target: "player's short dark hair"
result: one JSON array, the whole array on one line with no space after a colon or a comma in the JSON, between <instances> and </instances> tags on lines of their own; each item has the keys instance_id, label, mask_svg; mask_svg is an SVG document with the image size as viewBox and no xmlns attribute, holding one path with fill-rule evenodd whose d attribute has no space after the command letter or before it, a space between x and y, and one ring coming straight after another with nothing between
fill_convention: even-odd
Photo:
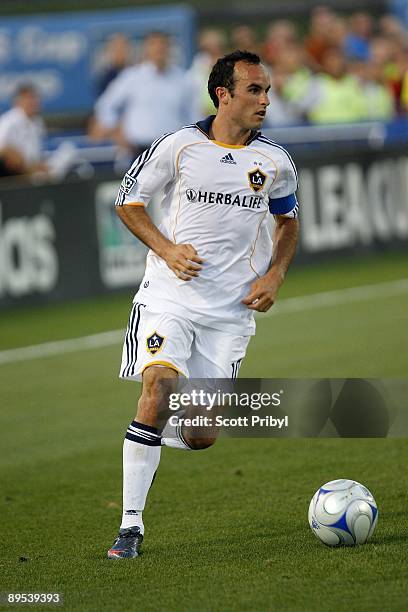
<instances>
[{"instance_id":1,"label":"player's short dark hair","mask_svg":"<svg viewBox=\"0 0 408 612\"><path fill-rule=\"evenodd\" d=\"M235 86L234 75L234 67L237 62L242 61L250 64L259 65L261 61L259 55L246 51L237 50L218 59L216 63L213 67L208 82L208 90L210 97L217 109L219 105L219 101L215 91L217 87L226 87L232 96L233 94Z\"/></svg>"}]
</instances>

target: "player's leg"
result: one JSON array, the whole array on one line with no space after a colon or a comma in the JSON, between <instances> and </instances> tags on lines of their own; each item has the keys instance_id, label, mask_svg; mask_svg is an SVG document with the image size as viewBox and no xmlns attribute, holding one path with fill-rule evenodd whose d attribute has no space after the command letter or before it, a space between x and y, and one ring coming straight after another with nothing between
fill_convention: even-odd
<instances>
[{"instance_id":1,"label":"player's leg","mask_svg":"<svg viewBox=\"0 0 408 612\"><path fill-rule=\"evenodd\" d=\"M210 425L196 425L192 426L184 424L187 418L190 421L198 417L209 417L214 413L207 413L204 407L196 406L190 406L172 414L170 419L167 422L162 432L162 445L171 448L188 451L201 450L208 448L214 444L218 436L218 432L217 428Z\"/></svg>"},{"instance_id":2,"label":"player's leg","mask_svg":"<svg viewBox=\"0 0 408 612\"><path fill-rule=\"evenodd\" d=\"M143 371L143 386L135 418L128 427L125 437L123 449L123 510L121 528L125 528L135 525L139 526L143 535L144 531L142 515L145 505L147 494L160 461L161 443L161 429L168 417L168 398L171 388L171 383L177 381L178 373L168 367L150 366Z\"/></svg>"},{"instance_id":3,"label":"player's leg","mask_svg":"<svg viewBox=\"0 0 408 612\"><path fill-rule=\"evenodd\" d=\"M210 426L186 425L186 420L190 421L198 417L208 417L210 416L204 407L190 405L190 406L182 408L172 413L162 432L162 445L172 448L186 451L199 450L203 450L213 445L217 439L218 433L217 428ZM191 348L191 355L187 363L190 379L200 379L216 377L222 375L220 370L215 370L213 363L209 366L207 357L200 353L196 345L196 334L198 326L196 324L195 329L195 338ZM194 381L189 380L179 391L183 393L190 393L195 387Z\"/></svg>"},{"instance_id":4,"label":"player's leg","mask_svg":"<svg viewBox=\"0 0 408 612\"><path fill-rule=\"evenodd\" d=\"M168 419L168 397L172 382L177 380L178 376L177 372L167 367L152 366L146 368L143 373L143 386L135 418L128 427L123 446L123 512L119 535L114 544L108 553L109 558L127 558L137 556L143 539L144 527L142 515L146 503L146 499L160 461L161 445L160 425Z\"/></svg>"},{"instance_id":5,"label":"player's leg","mask_svg":"<svg viewBox=\"0 0 408 612\"><path fill-rule=\"evenodd\" d=\"M245 356L250 336L237 336L199 325L195 325L195 337L190 358L187 363L190 379L206 379L201 381L201 385L205 384L208 390L215 389L214 385L223 387L237 378L240 367ZM207 448L214 444L218 436L218 428L214 423L214 416L220 412L221 407L216 406L214 410L208 411L200 407L196 408L191 407L173 414L171 419L166 425L162 434L162 445L184 450L199 450ZM196 416L212 417L212 424L208 426L191 426L184 423L186 418L190 419ZM229 388L224 390L229 392Z\"/></svg>"},{"instance_id":6,"label":"player's leg","mask_svg":"<svg viewBox=\"0 0 408 612\"><path fill-rule=\"evenodd\" d=\"M122 520L118 538L108 553L109 558L137 557L143 538L144 528L142 516L148 492L159 464L161 448L161 429L168 417L169 394L173 384L178 379L178 373L186 368L186 360L190 354L192 335L187 325L166 315L157 315L146 311L142 305L135 304L132 311L124 344L121 377L137 381L142 377L143 386L135 418L128 427L123 446L123 509ZM161 351L160 360L155 355Z\"/></svg>"}]
</instances>

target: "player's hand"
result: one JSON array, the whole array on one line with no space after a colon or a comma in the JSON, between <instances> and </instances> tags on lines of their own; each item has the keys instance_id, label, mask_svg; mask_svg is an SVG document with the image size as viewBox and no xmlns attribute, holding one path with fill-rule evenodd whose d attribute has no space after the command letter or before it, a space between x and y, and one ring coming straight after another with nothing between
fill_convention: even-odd
<instances>
[{"instance_id":1,"label":"player's hand","mask_svg":"<svg viewBox=\"0 0 408 612\"><path fill-rule=\"evenodd\" d=\"M249 294L241 302L246 305L249 309L260 312L266 312L269 310L276 300L279 288L283 281L282 277L276 274L269 272L268 274L252 283Z\"/></svg>"},{"instance_id":2,"label":"player's hand","mask_svg":"<svg viewBox=\"0 0 408 612\"><path fill-rule=\"evenodd\" d=\"M185 281L189 281L198 276L202 268L203 260L199 257L197 252L191 244L179 244L177 245L171 245L166 252L164 258L168 266L175 274L179 278Z\"/></svg>"}]
</instances>

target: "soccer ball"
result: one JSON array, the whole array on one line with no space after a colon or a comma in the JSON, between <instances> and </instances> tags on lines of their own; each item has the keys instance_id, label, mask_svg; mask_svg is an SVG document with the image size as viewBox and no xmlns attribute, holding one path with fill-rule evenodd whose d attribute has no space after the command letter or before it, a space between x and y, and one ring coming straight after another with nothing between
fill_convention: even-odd
<instances>
[{"instance_id":1,"label":"soccer ball","mask_svg":"<svg viewBox=\"0 0 408 612\"><path fill-rule=\"evenodd\" d=\"M351 546L367 542L376 527L378 516L378 510L374 497L366 487L356 481L344 479L329 481L317 490L310 503L308 517L310 526L315 535L325 544L332 547L344 545Z\"/></svg>"}]
</instances>

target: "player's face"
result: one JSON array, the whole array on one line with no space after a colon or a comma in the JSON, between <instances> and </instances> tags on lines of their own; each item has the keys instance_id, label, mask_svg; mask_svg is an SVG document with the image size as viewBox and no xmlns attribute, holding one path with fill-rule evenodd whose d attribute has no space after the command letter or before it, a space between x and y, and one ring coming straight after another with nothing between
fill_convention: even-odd
<instances>
[{"instance_id":1,"label":"player's face","mask_svg":"<svg viewBox=\"0 0 408 612\"><path fill-rule=\"evenodd\" d=\"M226 96L224 101L227 105L229 116L234 122L244 129L256 129L260 127L265 119L267 106L270 102L268 96L268 92L270 88L270 81L269 76L265 68L261 65L255 65L244 62L236 62L234 70L234 75L235 87L232 95L226 91Z\"/></svg>"}]
</instances>

